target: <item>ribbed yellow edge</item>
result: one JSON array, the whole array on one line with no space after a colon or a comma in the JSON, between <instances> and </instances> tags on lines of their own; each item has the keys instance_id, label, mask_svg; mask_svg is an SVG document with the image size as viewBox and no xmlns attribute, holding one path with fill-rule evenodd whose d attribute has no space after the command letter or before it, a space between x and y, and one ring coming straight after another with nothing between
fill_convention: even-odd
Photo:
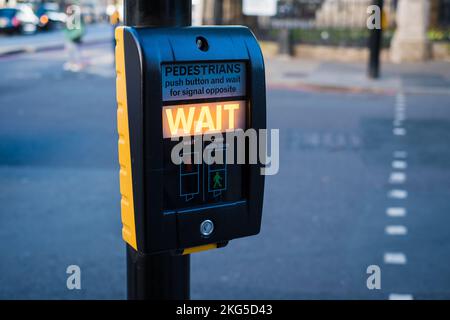
<instances>
[{"instance_id":1,"label":"ribbed yellow edge","mask_svg":"<svg viewBox=\"0 0 450 320\"><path fill-rule=\"evenodd\" d=\"M124 27L116 27L115 32L116 46L115 50L116 66L116 73L117 109L117 125L119 138L118 141L118 149L120 169L120 182L121 204L121 218L123 226L122 231L122 236L125 241L137 251L137 247L135 221L132 178L132 172L129 129L127 101L126 82L125 64L124 43Z\"/></svg>"},{"instance_id":2,"label":"ribbed yellow edge","mask_svg":"<svg viewBox=\"0 0 450 320\"><path fill-rule=\"evenodd\" d=\"M184 249L182 254L185 255L199 252L208 250L215 249L217 248L217 244L208 244L206 245L205 245L194 247Z\"/></svg>"}]
</instances>

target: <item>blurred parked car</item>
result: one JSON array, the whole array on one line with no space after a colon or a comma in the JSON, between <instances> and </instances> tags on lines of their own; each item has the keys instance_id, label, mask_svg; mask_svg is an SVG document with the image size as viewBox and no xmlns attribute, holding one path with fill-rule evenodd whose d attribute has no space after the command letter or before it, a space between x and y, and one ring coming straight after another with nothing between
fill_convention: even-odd
<instances>
[{"instance_id":1,"label":"blurred parked car","mask_svg":"<svg viewBox=\"0 0 450 320\"><path fill-rule=\"evenodd\" d=\"M39 23L39 19L34 13L30 6L24 5L20 5L13 8L4 8L0 9L0 32L15 33L32 34L36 32L38 28Z\"/></svg>"},{"instance_id":2,"label":"blurred parked car","mask_svg":"<svg viewBox=\"0 0 450 320\"><path fill-rule=\"evenodd\" d=\"M36 13L39 19L39 24L40 28L45 30L58 29L62 28L64 26L67 17L65 13L60 11L58 3L44 3L37 9Z\"/></svg>"}]
</instances>

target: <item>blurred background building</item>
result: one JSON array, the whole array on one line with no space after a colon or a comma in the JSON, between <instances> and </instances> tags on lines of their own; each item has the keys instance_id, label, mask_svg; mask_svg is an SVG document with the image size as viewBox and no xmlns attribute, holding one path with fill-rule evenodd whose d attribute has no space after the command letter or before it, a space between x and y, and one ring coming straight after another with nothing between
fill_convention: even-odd
<instances>
[{"instance_id":1,"label":"blurred background building","mask_svg":"<svg viewBox=\"0 0 450 320\"><path fill-rule=\"evenodd\" d=\"M361 61L367 59L367 40L369 32L366 26L368 6L372 4L372 0L267 0L263 1L241 0L193 0L193 25L226 25L241 24L250 26L262 44L266 55L273 55L279 53L283 42L290 54L306 58L336 59L350 61ZM443 60L450 59L450 0L385 0L382 13L383 21L383 46L382 59L397 61L434 59ZM0 0L0 7L13 7L27 5L36 11L44 5L56 7L61 11L70 3L79 3L82 7L82 14L86 23L106 22L116 9L122 14L123 8L123 0L50 0ZM272 15L251 15L244 13L244 7L258 6L262 7L272 3L276 9Z\"/></svg>"},{"instance_id":2,"label":"blurred background building","mask_svg":"<svg viewBox=\"0 0 450 320\"><path fill-rule=\"evenodd\" d=\"M366 25L368 15L367 7L372 4L372 0L283 0L277 1L277 13L273 16L245 16L242 11L242 7L245 0L203 0L203 18L203 24L245 24L251 26L259 39L265 41L266 54L275 54L278 49L277 43L282 29L289 29L293 48L293 54L308 58L320 57L326 59L364 60L368 57L365 49L369 32ZM406 2L404 17L412 17L411 26L417 26L422 23L426 33L428 53L416 58L450 59L450 0L414 0ZM398 14L397 9L401 0L385 0L383 11L383 59L388 60L391 55L389 51L397 26ZM421 15L415 11L414 2L423 2L424 18L422 22L418 20Z\"/></svg>"}]
</instances>

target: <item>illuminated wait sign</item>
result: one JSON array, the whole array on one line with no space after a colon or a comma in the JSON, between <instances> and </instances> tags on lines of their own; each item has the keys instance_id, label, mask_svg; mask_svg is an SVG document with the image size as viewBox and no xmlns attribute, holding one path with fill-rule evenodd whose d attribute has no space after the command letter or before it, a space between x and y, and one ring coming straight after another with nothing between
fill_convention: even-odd
<instances>
[{"instance_id":1,"label":"illuminated wait sign","mask_svg":"<svg viewBox=\"0 0 450 320\"><path fill-rule=\"evenodd\" d=\"M162 111L163 125L163 137L168 138L180 136L196 135L201 134L217 132L224 132L228 130L241 129L245 129L245 111L246 101L227 101L225 102L219 102L192 104L172 106L164 106Z\"/></svg>"}]
</instances>

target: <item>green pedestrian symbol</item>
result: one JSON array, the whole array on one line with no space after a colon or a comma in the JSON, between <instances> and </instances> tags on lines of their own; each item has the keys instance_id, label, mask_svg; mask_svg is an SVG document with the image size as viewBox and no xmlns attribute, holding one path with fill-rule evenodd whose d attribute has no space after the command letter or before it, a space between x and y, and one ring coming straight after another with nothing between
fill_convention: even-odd
<instances>
[{"instance_id":1,"label":"green pedestrian symbol","mask_svg":"<svg viewBox=\"0 0 450 320\"><path fill-rule=\"evenodd\" d=\"M220 176L219 172L216 172L213 178L213 183L214 181L213 188L213 189L222 188L222 185L221 180L222 180L224 179Z\"/></svg>"}]
</instances>

